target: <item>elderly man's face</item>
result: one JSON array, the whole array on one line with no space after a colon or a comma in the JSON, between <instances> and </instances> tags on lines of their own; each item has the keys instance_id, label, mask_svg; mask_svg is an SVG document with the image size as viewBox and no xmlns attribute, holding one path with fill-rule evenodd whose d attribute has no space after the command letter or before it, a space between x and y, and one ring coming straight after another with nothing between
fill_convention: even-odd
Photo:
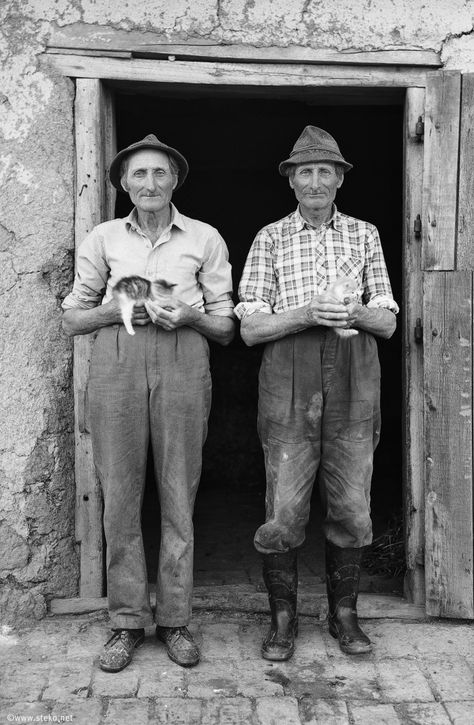
<instances>
[{"instance_id":1,"label":"elderly man's face","mask_svg":"<svg viewBox=\"0 0 474 725\"><path fill-rule=\"evenodd\" d=\"M167 154L150 149L144 149L131 154L128 160L128 167L126 175L122 182L123 189L129 193L132 202L140 211L154 213L164 210L169 204L174 189L177 183L177 178L172 172Z\"/></svg>"},{"instance_id":2,"label":"elderly man's face","mask_svg":"<svg viewBox=\"0 0 474 725\"><path fill-rule=\"evenodd\" d=\"M343 179L337 176L335 164L328 162L309 162L304 164L300 164L296 166L294 177L289 177L290 186L293 190L302 210L311 213L329 210L335 198L337 191L343 183Z\"/></svg>"}]
</instances>

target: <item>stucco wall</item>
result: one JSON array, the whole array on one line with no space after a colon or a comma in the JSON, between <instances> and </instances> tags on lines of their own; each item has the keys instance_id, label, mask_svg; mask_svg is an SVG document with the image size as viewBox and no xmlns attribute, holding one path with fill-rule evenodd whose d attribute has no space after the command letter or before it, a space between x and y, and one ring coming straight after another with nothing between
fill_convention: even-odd
<instances>
[{"instance_id":1,"label":"stucco wall","mask_svg":"<svg viewBox=\"0 0 474 725\"><path fill-rule=\"evenodd\" d=\"M73 595L77 592L78 570L74 538L74 494L71 379L72 347L60 329L60 301L71 283L73 264L73 116L74 82L53 74L49 65L39 60L52 28L80 22L93 25L156 32L176 42L204 38L225 43L363 49L423 48L439 51L446 67L474 71L473 0L433 0L424 4L414 0L278 0L167 0L130 0L126 3L112 3L108 0L8 0L0 5L0 258L1 329L0 336L2 414L0 418L0 613L3 621L44 614L47 597Z\"/></svg>"},{"instance_id":2,"label":"stucco wall","mask_svg":"<svg viewBox=\"0 0 474 725\"><path fill-rule=\"evenodd\" d=\"M52 594L68 595L76 592L77 566L73 533L74 488L71 383L71 345L60 330L60 300L71 281L73 245L73 83L68 79L56 78L41 71L35 56L44 49L39 38L38 25L12 13L11 18L1 19L1 56L3 68L0 84L0 291L2 303L0 342L1 349L0 484L0 611L7 622L16 616L41 616L45 609L45 596Z\"/></svg>"}]
</instances>

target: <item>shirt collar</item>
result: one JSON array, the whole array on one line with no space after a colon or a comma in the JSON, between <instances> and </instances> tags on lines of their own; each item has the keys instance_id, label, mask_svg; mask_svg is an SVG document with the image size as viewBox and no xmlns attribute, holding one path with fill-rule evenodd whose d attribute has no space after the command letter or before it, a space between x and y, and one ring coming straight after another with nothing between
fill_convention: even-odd
<instances>
[{"instance_id":1,"label":"shirt collar","mask_svg":"<svg viewBox=\"0 0 474 725\"><path fill-rule=\"evenodd\" d=\"M182 215L174 205L175 204L171 203L171 213L170 228L175 226L184 231L186 230L186 227L184 219ZM125 222L126 226L135 231L142 233L138 221L137 210L135 206L127 217L126 216Z\"/></svg>"},{"instance_id":2,"label":"shirt collar","mask_svg":"<svg viewBox=\"0 0 474 725\"><path fill-rule=\"evenodd\" d=\"M314 228L302 217L299 206L297 208L293 214L292 222L296 231L301 231L304 229L308 229ZM330 218L326 223L322 225L322 229L332 226L337 230L340 231L341 227L341 214L339 213L335 204L332 204L332 214Z\"/></svg>"}]
</instances>

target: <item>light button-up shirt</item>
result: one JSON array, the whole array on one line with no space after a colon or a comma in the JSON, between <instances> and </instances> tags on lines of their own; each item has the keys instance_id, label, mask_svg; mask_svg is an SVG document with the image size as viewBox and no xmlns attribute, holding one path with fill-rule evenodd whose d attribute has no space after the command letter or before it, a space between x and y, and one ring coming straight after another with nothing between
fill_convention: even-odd
<instances>
[{"instance_id":1,"label":"light button-up shirt","mask_svg":"<svg viewBox=\"0 0 474 725\"><path fill-rule=\"evenodd\" d=\"M174 284L173 295L185 303L211 315L233 316L231 266L228 260L228 251L224 241L216 229L205 223L185 216L171 204L171 221L154 245L139 226L136 208L127 217L106 222L96 226L79 247L76 265L76 274L72 291L65 299L62 305L63 309L78 308L87 309L111 301L113 287L123 277L138 275L152 280L161 279Z\"/></svg>"}]
</instances>

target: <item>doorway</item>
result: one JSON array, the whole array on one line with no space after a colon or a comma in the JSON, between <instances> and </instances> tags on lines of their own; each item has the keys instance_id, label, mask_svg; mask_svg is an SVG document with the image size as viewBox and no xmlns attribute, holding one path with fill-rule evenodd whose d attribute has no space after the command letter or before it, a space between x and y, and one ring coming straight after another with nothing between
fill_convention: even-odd
<instances>
[{"instance_id":1,"label":"doorway","mask_svg":"<svg viewBox=\"0 0 474 725\"><path fill-rule=\"evenodd\" d=\"M218 228L228 246L233 269L235 295L248 250L257 231L266 224L290 213L297 205L286 180L278 175L278 162L287 156L304 126L310 124L325 128L339 141L343 155L354 164L335 200L340 210L373 223L378 226L396 301L402 302L402 255L403 95L360 92L350 98L331 88L331 95L282 89L150 87L139 90L120 88L115 95L117 145L119 149L151 133L180 150L190 163L190 175L173 200L182 213L207 222ZM252 545L254 530L263 521L265 480L262 456L256 430L257 377L262 347L247 348L238 335L227 349L211 344L211 364L213 380L213 403L203 461L203 472L195 510L195 584L202 585L260 582L260 560ZM378 343L382 369L382 439L375 456L372 490L374 537L380 537L401 524L402 498L402 338L400 321L393 339ZM300 580L321 580L325 576L318 495L315 486L306 542L301 552ZM145 496L143 523L150 582L155 578L159 529L154 481L150 472ZM361 590L402 591L402 571L397 581L379 575L375 569L363 577ZM115 216L125 216L130 210L128 197L119 194Z\"/></svg>"}]
</instances>

